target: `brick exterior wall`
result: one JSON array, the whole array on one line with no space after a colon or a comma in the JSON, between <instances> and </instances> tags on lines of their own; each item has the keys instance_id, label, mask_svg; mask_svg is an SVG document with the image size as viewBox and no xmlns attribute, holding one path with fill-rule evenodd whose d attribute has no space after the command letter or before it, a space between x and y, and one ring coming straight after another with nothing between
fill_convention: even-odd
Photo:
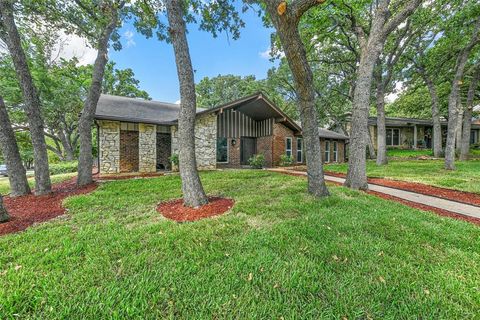
<instances>
[{"instance_id":1,"label":"brick exterior wall","mask_svg":"<svg viewBox=\"0 0 480 320\"><path fill-rule=\"evenodd\" d=\"M327 139L330 143L330 163L334 162L333 154L334 150L334 147L333 142L336 141L337 143L337 162L341 163L346 161L345 160L345 143L343 140ZM325 155L326 140L322 138L320 139L322 154L322 159L325 163L325 160L326 162Z\"/></svg>"},{"instance_id":2,"label":"brick exterior wall","mask_svg":"<svg viewBox=\"0 0 480 320\"><path fill-rule=\"evenodd\" d=\"M268 167L272 167L273 165L273 136L264 136L266 137L261 137L257 138L257 153L262 153L265 157L265 166Z\"/></svg>"},{"instance_id":3,"label":"brick exterior wall","mask_svg":"<svg viewBox=\"0 0 480 320\"><path fill-rule=\"evenodd\" d=\"M171 134L167 133L161 133L157 132L157 138L156 143L157 155L156 164L158 169L167 169L167 170L171 169L171 164L169 158L171 155Z\"/></svg>"},{"instance_id":4,"label":"brick exterior wall","mask_svg":"<svg viewBox=\"0 0 480 320\"><path fill-rule=\"evenodd\" d=\"M132 131L120 130L120 172L139 172L139 131Z\"/></svg>"},{"instance_id":5,"label":"brick exterior wall","mask_svg":"<svg viewBox=\"0 0 480 320\"><path fill-rule=\"evenodd\" d=\"M273 127L273 132L272 165L276 166L280 164L280 157L285 154L286 148L286 138L288 137L292 138L292 155L296 161L297 143L296 138L293 131L282 124L276 122Z\"/></svg>"},{"instance_id":6,"label":"brick exterior wall","mask_svg":"<svg viewBox=\"0 0 480 320\"><path fill-rule=\"evenodd\" d=\"M99 130L98 134L99 136L99 148L100 170L101 173L118 173L120 169L120 122L116 121L107 121L103 120L98 122Z\"/></svg>"}]
</instances>

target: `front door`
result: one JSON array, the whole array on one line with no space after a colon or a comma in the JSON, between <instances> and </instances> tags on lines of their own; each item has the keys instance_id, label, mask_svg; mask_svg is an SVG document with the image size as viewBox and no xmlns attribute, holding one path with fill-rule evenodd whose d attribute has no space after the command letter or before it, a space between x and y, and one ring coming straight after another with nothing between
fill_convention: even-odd
<instances>
[{"instance_id":1,"label":"front door","mask_svg":"<svg viewBox=\"0 0 480 320\"><path fill-rule=\"evenodd\" d=\"M256 138L248 137L241 137L240 154L240 161L242 165L248 165L248 161L256 152Z\"/></svg>"}]
</instances>

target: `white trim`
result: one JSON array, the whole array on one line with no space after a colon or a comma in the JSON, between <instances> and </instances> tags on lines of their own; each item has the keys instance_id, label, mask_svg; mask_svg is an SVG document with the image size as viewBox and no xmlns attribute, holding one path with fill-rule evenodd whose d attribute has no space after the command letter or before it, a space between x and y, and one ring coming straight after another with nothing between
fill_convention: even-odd
<instances>
[{"instance_id":1,"label":"white trim","mask_svg":"<svg viewBox=\"0 0 480 320\"><path fill-rule=\"evenodd\" d=\"M297 163L303 163L303 138L301 138L297 137L297 152L296 159ZM300 150L300 161L298 161L298 153ZM300 145L301 147L299 151L299 139L300 141Z\"/></svg>"},{"instance_id":2,"label":"white trim","mask_svg":"<svg viewBox=\"0 0 480 320\"><path fill-rule=\"evenodd\" d=\"M400 128L386 128L386 132L385 136L386 142L386 146L394 146L392 147L400 146L401 144L401 132ZM393 132L394 130L398 130L398 144L394 144L394 136ZM387 136L389 135L387 133L389 130L392 131L391 136L391 144L388 144Z\"/></svg>"},{"instance_id":3,"label":"white trim","mask_svg":"<svg viewBox=\"0 0 480 320\"><path fill-rule=\"evenodd\" d=\"M286 155L288 156L287 150L288 151L290 151L290 156L293 156L293 138L291 137L286 137L285 140L285 155ZM290 140L290 149L287 149L288 144L287 141Z\"/></svg>"},{"instance_id":4,"label":"white trim","mask_svg":"<svg viewBox=\"0 0 480 320\"><path fill-rule=\"evenodd\" d=\"M323 162L329 163L330 161L330 140L325 140L325 148L324 153L325 161ZM328 143L328 147L327 149L327 145ZM327 155L328 153L328 157Z\"/></svg>"},{"instance_id":5,"label":"white trim","mask_svg":"<svg viewBox=\"0 0 480 320\"><path fill-rule=\"evenodd\" d=\"M337 141L333 141L333 162L338 162L338 143Z\"/></svg>"}]
</instances>

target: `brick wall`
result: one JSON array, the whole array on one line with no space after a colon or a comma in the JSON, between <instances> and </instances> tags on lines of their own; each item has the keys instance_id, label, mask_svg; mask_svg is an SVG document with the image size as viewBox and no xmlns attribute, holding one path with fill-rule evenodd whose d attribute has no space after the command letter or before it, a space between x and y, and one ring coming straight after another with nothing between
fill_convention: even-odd
<instances>
[{"instance_id":1,"label":"brick wall","mask_svg":"<svg viewBox=\"0 0 480 320\"><path fill-rule=\"evenodd\" d=\"M263 136L265 137L261 137L257 138L257 153L262 153L265 157L265 166L268 167L272 167L273 165L273 136Z\"/></svg>"},{"instance_id":2,"label":"brick wall","mask_svg":"<svg viewBox=\"0 0 480 320\"><path fill-rule=\"evenodd\" d=\"M120 172L138 172L139 168L139 131L132 131L120 130Z\"/></svg>"},{"instance_id":3,"label":"brick wall","mask_svg":"<svg viewBox=\"0 0 480 320\"><path fill-rule=\"evenodd\" d=\"M327 139L330 143L330 163L334 161L334 157L333 153L334 147L333 142L336 141L337 143L337 151L338 149L337 158L337 162L341 163L346 161L345 160L345 149L344 147L345 145L343 140L337 140ZM325 154L326 140L322 138L320 139L321 145L322 155L322 159L325 163Z\"/></svg>"},{"instance_id":4,"label":"brick wall","mask_svg":"<svg viewBox=\"0 0 480 320\"><path fill-rule=\"evenodd\" d=\"M280 157L285 154L286 148L286 138L291 136L292 140L292 155L296 161L297 142L296 138L292 130L291 130L282 124L276 122L273 127L272 160L272 165L275 166L279 165L280 161Z\"/></svg>"}]
</instances>

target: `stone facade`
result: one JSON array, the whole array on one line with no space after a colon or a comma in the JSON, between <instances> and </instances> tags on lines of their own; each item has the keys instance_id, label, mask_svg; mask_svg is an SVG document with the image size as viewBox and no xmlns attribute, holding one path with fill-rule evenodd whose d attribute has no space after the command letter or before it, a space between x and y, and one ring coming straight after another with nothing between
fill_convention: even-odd
<instances>
[{"instance_id":1,"label":"stone facade","mask_svg":"<svg viewBox=\"0 0 480 320\"><path fill-rule=\"evenodd\" d=\"M216 148L217 126L216 114L207 114L196 119L195 134L195 146L197 166L199 170L210 170L216 168ZM178 154L178 126L171 126L172 140L172 154Z\"/></svg>"},{"instance_id":2,"label":"stone facade","mask_svg":"<svg viewBox=\"0 0 480 320\"><path fill-rule=\"evenodd\" d=\"M156 153L156 125L140 123L139 126L139 146L138 150L139 154L139 161L138 172L156 172L156 160L157 162Z\"/></svg>"},{"instance_id":3,"label":"stone facade","mask_svg":"<svg viewBox=\"0 0 480 320\"><path fill-rule=\"evenodd\" d=\"M99 143L100 173L118 173L120 169L120 122L116 121L107 121L103 120L98 122L99 128L98 136L99 134Z\"/></svg>"}]
</instances>

